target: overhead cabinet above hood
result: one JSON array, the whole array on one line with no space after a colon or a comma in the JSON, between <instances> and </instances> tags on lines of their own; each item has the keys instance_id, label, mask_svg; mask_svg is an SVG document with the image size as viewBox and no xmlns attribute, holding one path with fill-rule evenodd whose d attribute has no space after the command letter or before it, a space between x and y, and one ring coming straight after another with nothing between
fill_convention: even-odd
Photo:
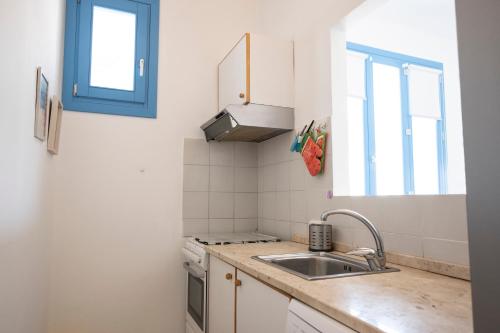
<instances>
[{"instance_id":1,"label":"overhead cabinet above hood","mask_svg":"<svg viewBox=\"0 0 500 333\"><path fill-rule=\"evenodd\" d=\"M219 89L219 112L200 127L205 131L206 140L260 142L294 129L294 79L293 56L293 42L278 40L265 36L246 33L226 56L219 65L218 69Z\"/></svg>"}]
</instances>

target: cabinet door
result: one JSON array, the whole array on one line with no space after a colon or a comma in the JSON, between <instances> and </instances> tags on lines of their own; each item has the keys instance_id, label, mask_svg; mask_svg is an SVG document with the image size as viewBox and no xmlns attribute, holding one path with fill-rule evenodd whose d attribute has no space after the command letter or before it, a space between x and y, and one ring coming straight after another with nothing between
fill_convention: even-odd
<instances>
[{"instance_id":1,"label":"cabinet door","mask_svg":"<svg viewBox=\"0 0 500 333\"><path fill-rule=\"evenodd\" d=\"M236 333L285 333L289 301L288 297L239 270L237 272L237 281L241 281L241 285L236 288Z\"/></svg>"},{"instance_id":2,"label":"cabinet door","mask_svg":"<svg viewBox=\"0 0 500 333\"><path fill-rule=\"evenodd\" d=\"M234 312L235 290L234 282L236 273L234 267L213 256L210 256L209 281L208 279L209 293L209 313L208 318L209 332L218 333L234 333Z\"/></svg>"},{"instance_id":3,"label":"cabinet door","mask_svg":"<svg viewBox=\"0 0 500 333\"><path fill-rule=\"evenodd\" d=\"M249 34L245 34L235 47L229 52L219 65L219 111L223 110L228 104L245 104L250 101L249 90L249 83L247 86L247 79L249 79L249 69L250 65L248 61L247 54L249 39Z\"/></svg>"}]
</instances>

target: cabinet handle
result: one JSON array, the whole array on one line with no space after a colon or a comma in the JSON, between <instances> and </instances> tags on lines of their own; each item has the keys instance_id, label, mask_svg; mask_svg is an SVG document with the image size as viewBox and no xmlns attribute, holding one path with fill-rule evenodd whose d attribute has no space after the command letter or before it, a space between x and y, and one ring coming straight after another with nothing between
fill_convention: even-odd
<instances>
[{"instance_id":1,"label":"cabinet handle","mask_svg":"<svg viewBox=\"0 0 500 333\"><path fill-rule=\"evenodd\" d=\"M236 279L235 282L235 286L241 286L242 285L242 281L238 279Z\"/></svg>"},{"instance_id":2,"label":"cabinet handle","mask_svg":"<svg viewBox=\"0 0 500 333\"><path fill-rule=\"evenodd\" d=\"M226 273L225 276L226 280L231 280L232 278L232 274L230 273Z\"/></svg>"},{"instance_id":3,"label":"cabinet handle","mask_svg":"<svg viewBox=\"0 0 500 333\"><path fill-rule=\"evenodd\" d=\"M239 96L240 98L244 98L245 96L245 94L244 93L240 93Z\"/></svg>"}]
</instances>

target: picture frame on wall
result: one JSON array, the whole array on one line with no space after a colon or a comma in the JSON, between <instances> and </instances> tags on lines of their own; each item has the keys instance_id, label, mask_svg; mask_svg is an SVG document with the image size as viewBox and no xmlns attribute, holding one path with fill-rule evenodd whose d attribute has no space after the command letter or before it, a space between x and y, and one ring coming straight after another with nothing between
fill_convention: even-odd
<instances>
[{"instance_id":1,"label":"picture frame on wall","mask_svg":"<svg viewBox=\"0 0 500 333\"><path fill-rule=\"evenodd\" d=\"M41 67L37 67L36 76L36 87L35 110L35 114L34 135L38 140L44 141L46 136L46 130L47 114L49 98L48 93L49 83L45 76L43 75Z\"/></svg>"},{"instance_id":2,"label":"picture frame on wall","mask_svg":"<svg viewBox=\"0 0 500 333\"><path fill-rule=\"evenodd\" d=\"M60 137L61 125L63 109L63 105L60 100L57 96L53 96L53 97L50 103L50 109L48 117L48 130L47 149L50 153L54 154L58 154Z\"/></svg>"}]
</instances>

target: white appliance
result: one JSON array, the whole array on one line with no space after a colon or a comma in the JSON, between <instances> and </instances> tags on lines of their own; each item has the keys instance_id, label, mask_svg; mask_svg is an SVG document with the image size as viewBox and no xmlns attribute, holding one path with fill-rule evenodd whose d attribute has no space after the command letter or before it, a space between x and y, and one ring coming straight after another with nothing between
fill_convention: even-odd
<instances>
[{"instance_id":1,"label":"white appliance","mask_svg":"<svg viewBox=\"0 0 500 333\"><path fill-rule=\"evenodd\" d=\"M289 303L287 322L287 333L356 333L353 330L329 317L306 305L294 299Z\"/></svg>"},{"instance_id":2,"label":"white appliance","mask_svg":"<svg viewBox=\"0 0 500 333\"><path fill-rule=\"evenodd\" d=\"M216 234L198 234L186 239L182 252L184 257L184 261L183 265L186 271L187 277L187 286L186 333L208 333L208 280L209 256L204 247L206 245L219 245L248 243L271 242L280 241L276 237L264 235L256 233L220 233Z\"/></svg>"},{"instance_id":3,"label":"white appliance","mask_svg":"<svg viewBox=\"0 0 500 333\"><path fill-rule=\"evenodd\" d=\"M203 333L207 332L207 303L208 292L207 283L208 259L208 255L201 244L193 240L186 241L182 250L184 257L184 267L187 273L187 292L186 327L186 333Z\"/></svg>"}]
</instances>

